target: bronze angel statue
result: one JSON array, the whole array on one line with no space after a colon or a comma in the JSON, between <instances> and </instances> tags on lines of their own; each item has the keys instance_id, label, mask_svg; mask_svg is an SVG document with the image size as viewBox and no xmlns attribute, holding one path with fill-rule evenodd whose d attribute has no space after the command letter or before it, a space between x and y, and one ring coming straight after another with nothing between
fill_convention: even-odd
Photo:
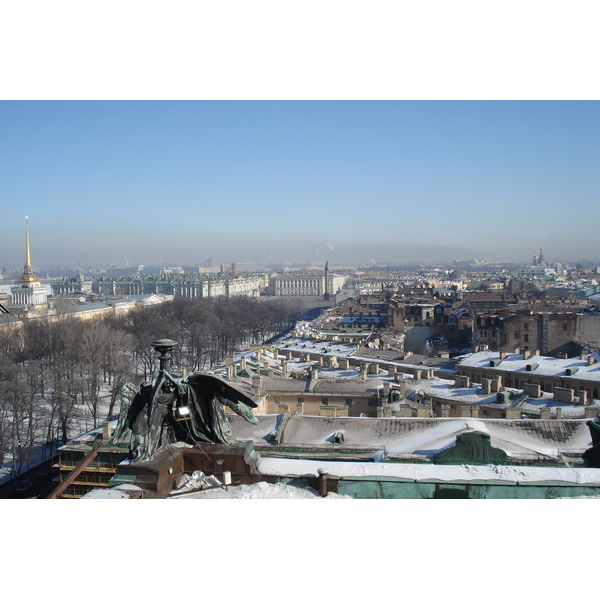
<instances>
[{"instance_id":1,"label":"bronze angel statue","mask_svg":"<svg viewBox=\"0 0 600 600\"><path fill-rule=\"evenodd\" d=\"M225 405L251 423L259 423L250 410L257 406L250 397L216 376L202 373L194 373L184 378L175 377L169 371L169 354L176 342L169 340L160 340L152 344L160 354L160 369L155 383L144 382L138 389L132 382L125 384L121 397L121 412L111 442L118 443L129 429L131 430L130 447L131 458L135 462L143 462L151 459L155 453L169 444L181 441L191 444L207 443L226 444L234 442L224 409Z\"/></svg>"}]
</instances>

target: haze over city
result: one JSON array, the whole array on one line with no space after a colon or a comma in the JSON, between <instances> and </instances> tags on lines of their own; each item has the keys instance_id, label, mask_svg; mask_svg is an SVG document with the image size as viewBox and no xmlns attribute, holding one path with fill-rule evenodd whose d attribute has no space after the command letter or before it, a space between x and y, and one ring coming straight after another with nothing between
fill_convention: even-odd
<instances>
[{"instance_id":1,"label":"haze over city","mask_svg":"<svg viewBox=\"0 0 600 600\"><path fill-rule=\"evenodd\" d=\"M24 216L29 216L32 260L37 265L184 263L248 261L300 261L329 260L332 264L446 262L473 258L502 261L529 261L533 252L543 246L548 260L599 259L595 228L598 215L600 106L594 101L5 101L0 104L3 143L0 152L3 214L1 231L0 262L18 265L23 262Z\"/></svg>"}]
</instances>

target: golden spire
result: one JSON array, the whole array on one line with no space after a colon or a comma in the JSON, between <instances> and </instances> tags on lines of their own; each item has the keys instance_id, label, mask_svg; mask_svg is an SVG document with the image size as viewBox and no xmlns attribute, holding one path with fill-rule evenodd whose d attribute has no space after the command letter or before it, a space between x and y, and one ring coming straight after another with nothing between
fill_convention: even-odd
<instances>
[{"instance_id":1,"label":"golden spire","mask_svg":"<svg viewBox=\"0 0 600 600\"><path fill-rule=\"evenodd\" d=\"M26 216L26 254L24 270L21 276L18 281L21 285L28 284L24 287L29 287L29 283L34 283L34 287L39 285L40 279L33 271L31 262L30 249L28 227L28 216Z\"/></svg>"},{"instance_id":2,"label":"golden spire","mask_svg":"<svg viewBox=\"0 0 600 600\"><path fill-rule=\"evenodd\" d=\"M29 217L25 215L26 225L26 252L25 267L31 267L30 245L29 243L28 222Z\"/></svg>"}]
</instances>

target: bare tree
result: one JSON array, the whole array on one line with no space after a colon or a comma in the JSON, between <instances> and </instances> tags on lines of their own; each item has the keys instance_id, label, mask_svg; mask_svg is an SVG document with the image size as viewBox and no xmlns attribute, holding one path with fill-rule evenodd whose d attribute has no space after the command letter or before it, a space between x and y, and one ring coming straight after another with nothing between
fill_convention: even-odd
<instances>
[{"instance_id":1,"label":"bare tree","mask_svg":"<svg viewBox=\"0 0 600 600\"><path fill-rule=\"evenodd\" d=\"M70 438L71 426L78 413L78 407L81 403L84 392L84 384L77 373L58 370L52 373L54 379L51 383L52 391L49 398L52 418L51 423L52 425L56 424L59 429L63 444Z\"/></svg>"}]
</instances>

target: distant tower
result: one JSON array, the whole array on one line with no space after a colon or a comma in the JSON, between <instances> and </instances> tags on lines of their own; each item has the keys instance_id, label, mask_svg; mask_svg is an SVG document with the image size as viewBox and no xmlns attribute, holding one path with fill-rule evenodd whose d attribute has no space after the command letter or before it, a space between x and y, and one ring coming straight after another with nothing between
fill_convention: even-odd
<instances>
[{"instance_id":1,"label":"distant tower","mask_svg":"<svg viewBox=\"0 0 600 600\"><path fill-rule=\"evenodd\" d=\"M29 307L27 306L39 307L47 304L47 289L41 285L40 278L33 272L31 260L28 226L28 218L26 215L26 247L24 271L17 281L17 285L11 288L12 302L13 306Z\"/></svg>"},{"instance_id":2,"label":"distant tower","mask_svg":"<svg viewBox=\"0 0 600 600\"><path fill-rule=\"evenodd\" d=\"M324 271L325 279L324 283L325 291L323 298L324 300L328 301L330 300L329 287L329 274L328 261L326 261L325 269Z\"/></svg>"},{"instance_id":3,"label":"distant tower","mask_svg":"<svg viewBox=\"0 0 600 600\"><path fill-rule=\"evenodd\" d=\"M233 262L231 265L231 277L234 278L237 276L237 263Z\"/></svg>"}]
</instances>

